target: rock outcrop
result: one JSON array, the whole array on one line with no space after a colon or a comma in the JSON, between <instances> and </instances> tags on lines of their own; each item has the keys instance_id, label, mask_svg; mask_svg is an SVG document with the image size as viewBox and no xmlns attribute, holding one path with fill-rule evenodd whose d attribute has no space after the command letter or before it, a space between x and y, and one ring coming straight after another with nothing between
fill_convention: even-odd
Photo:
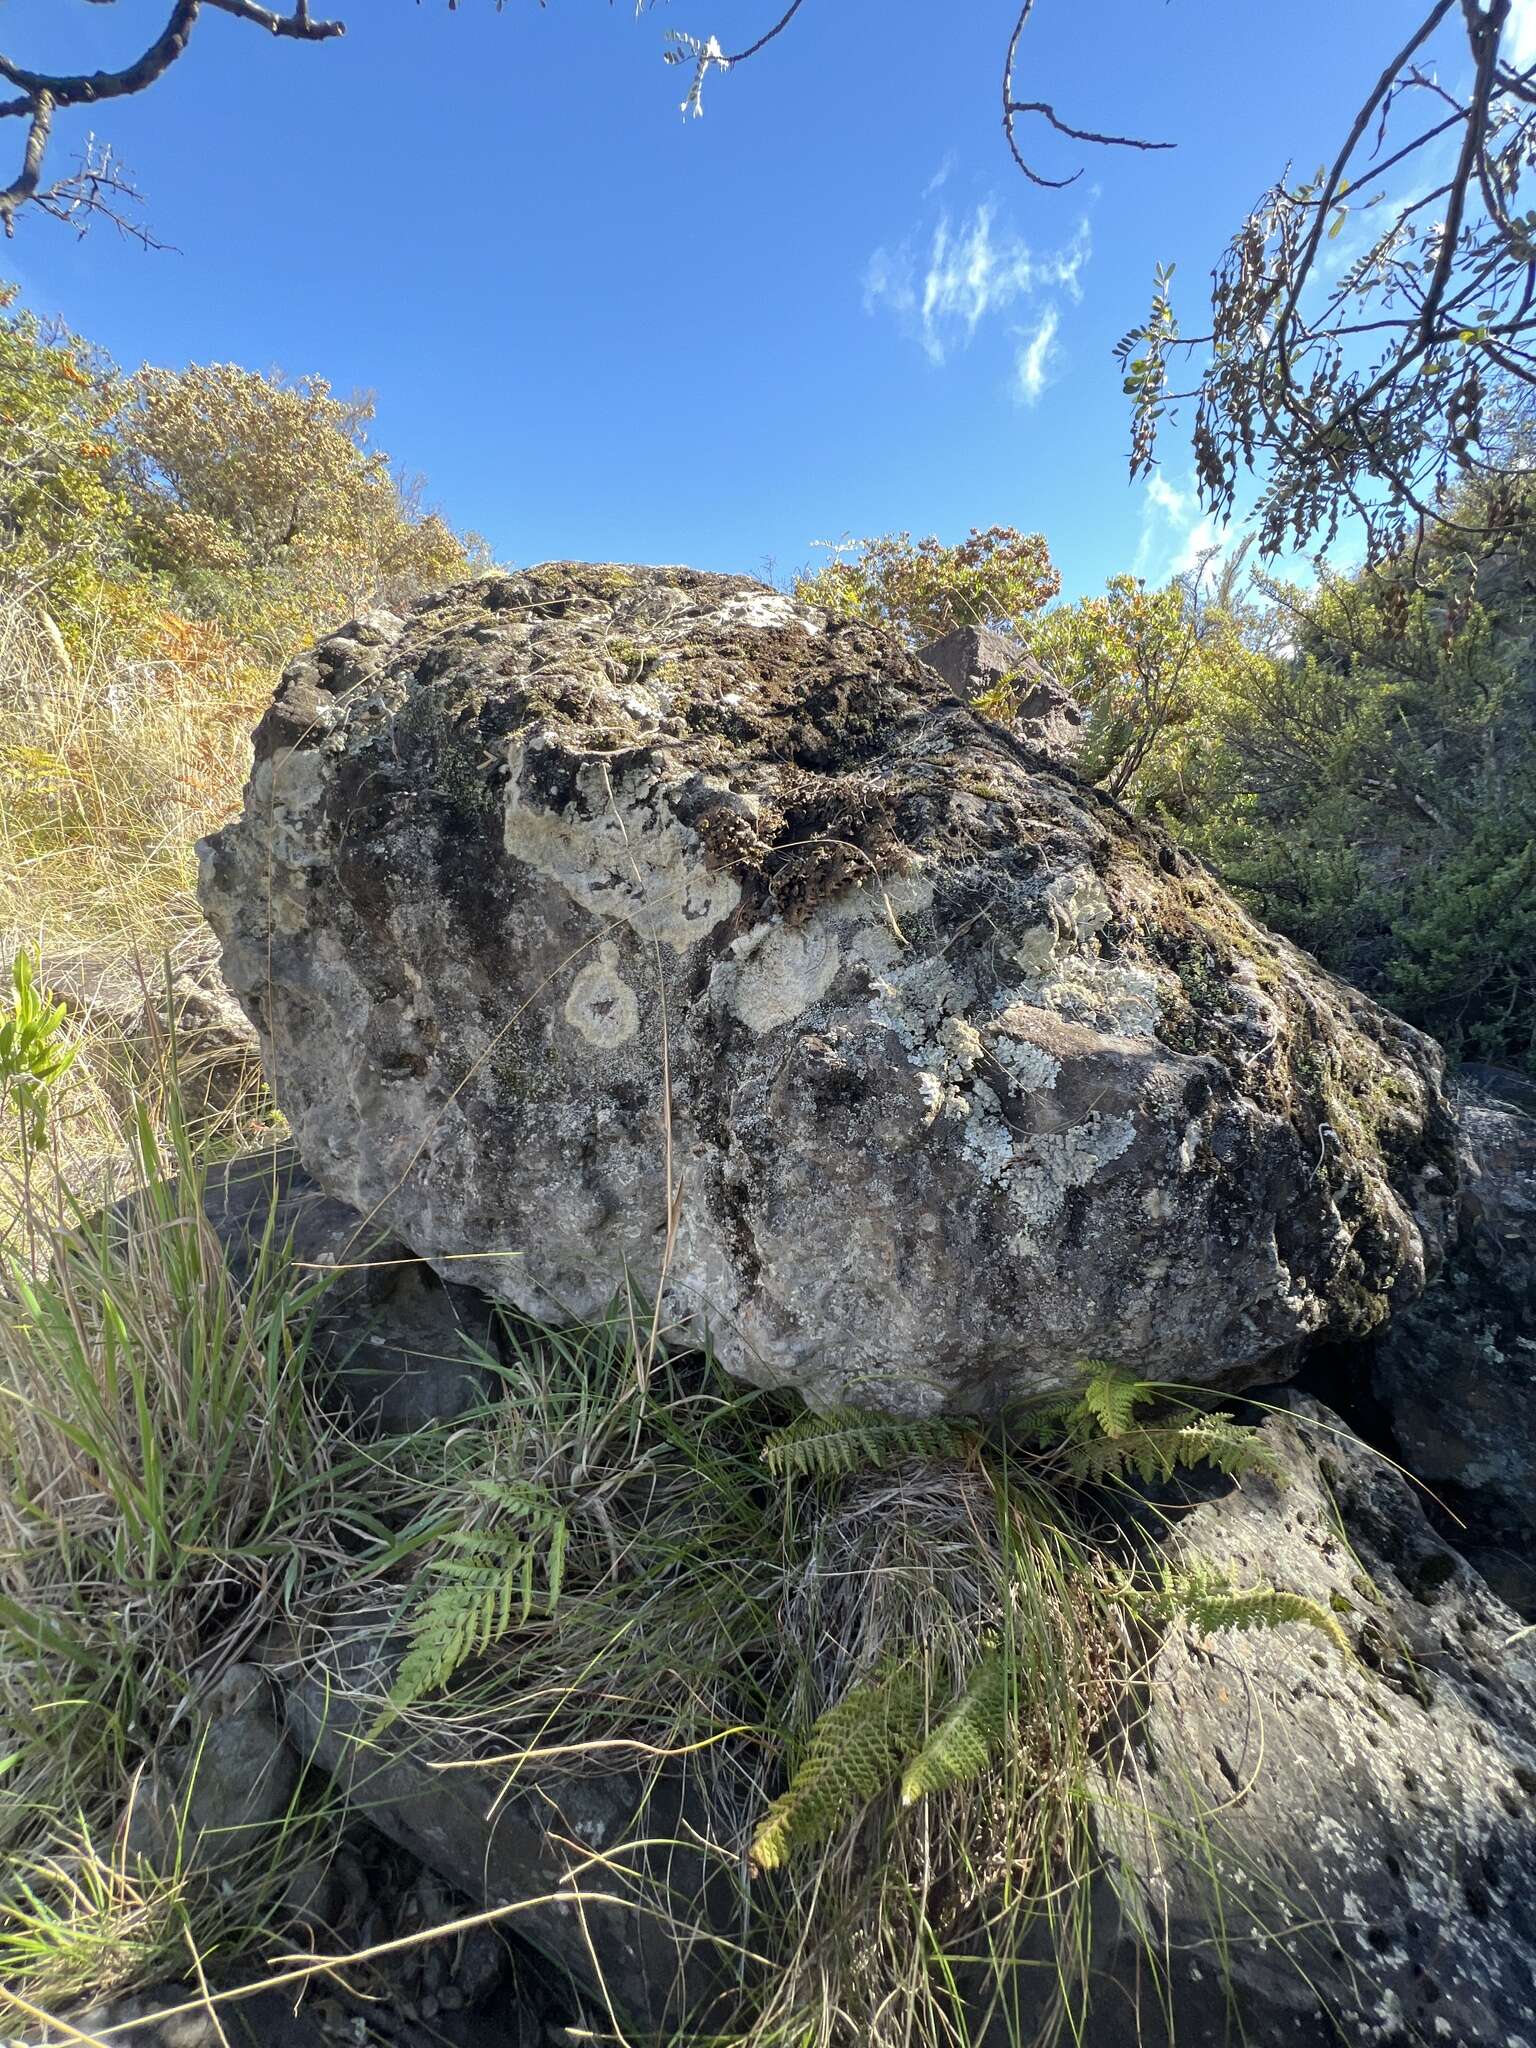
<instances>
[{"instance_id":1,"label":"rock outcrop","mask_svg":"<svg viewBox=\"0 0 1536 2048\"><path fill-rule=\"evenodd\" d=\"M1170 1631L1146 1668L1146 1712L1123 1775L1103 1780L1096 1813L1125 1917L1105 1901L1098 1966L1141 2006L1141 2031L1128 2025L1125 2001L1108 1992L1096 2001L1084 2048L1166 2042L1159 2010L1165 1999L1178 2048L1335 2048L1335 2043L1536 2045L1536 1640L1432 1529L1407 1482L1316 1404L1297 1396L1262 1431L1286 1484L1255 1476L1192 1509L1166 1536L1164 1550L1176 1567L1300 1591L1336 1613L1354 1656L1297 1626L1204 1637L1181 1626ZM1147 1990L1146 1941L1165 1960L1166 1984Z\"/></svg>"},{"instance_id":2,"label":"rock outcrop","mask_svg":"<svg viewBox=\"0 0 1536 2048\"><path fill-rule=\"evenodd\" d=\"M423 602L407 622L376 613L293 663L260 727L244 815L203 846L201 893L231 986L261 1032L269 1081L320 1184L465 1280L547 1318L594 1311L627 1279L659 1294L669 1319L706 1318L723 1361L742 1376L893 1411L981 1410L1070 1381L1085 1355L1199 1382L1284 1369L1305 1338L1367 1331L1421 1290L1437 1256L1458 1169L1434 1045L1250 921L1201 867L1005 728L974 713L889 633L824 616L748 580L689 571L557 565L465 585Z\"/></svg>"},{"instance_id":3,"label":"rock outcrop","mask_svg":"<svg viewBox=\"0 0 1536 2048\"><path fill-rule=\"evenodd\" d=\"M1370 1383L1398 1454L1414 1475L1435 1489L1466 1526L1457 1541L1502 1593L1525 1612L1536 1614L1536 1118L1519 1107L1531 1085L1524 1077L1478 1069L1458 1082L1457 1102L1467 1161L1455 1246L1436 1285L1389 1324L1374 1348Z\"/></svg>"},{"instance_id":4,"label":"rock outcrop","mask_svg":"<svg viewBox=\"0 0 1536 2048\"><path fill-rule=\"evenodd\" d=\"M1057 764L1071 768L1086 734L1082 710L1036 660L1015 643L986 628L964 627L955 629L919 651L919 660L936 671L963 701L974 704L1007 683L1015 706L1008 725L1021 739Z\"/></svg>"}]
</instances>

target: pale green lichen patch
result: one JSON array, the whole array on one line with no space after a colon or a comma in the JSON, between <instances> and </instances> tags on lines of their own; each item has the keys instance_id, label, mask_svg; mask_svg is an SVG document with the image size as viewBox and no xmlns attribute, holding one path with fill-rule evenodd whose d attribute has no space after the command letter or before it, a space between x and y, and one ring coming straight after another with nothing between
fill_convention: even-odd
<instances>
[{"instance_id":1,"label":"pale green lichen patch","mask_svg":"<svg viewBox=\"0 0 1536 2048\"><path fill-rule=\"evenodd\" d=\"M841 950L832 920L823 914L804 926L760 925L734 943L733 960L724 971L734 980L729 999L733 1014L757 1036L797 1019L830 988L841 962Z\"/></svg>"},{"instance_id":2,"label":"pale green lichen patch","mask_svg":"<svg viewBox=\"0 0 1536 2048\"><path fill-rule=\"evenodd\" d=\"M539 746L532 741L509 752L503 839L506 853L562 886L582 908L598 916L620 919L642 937L656 939L682 954L734 911L741 899L740 886L729 873L707 867L699 837L673 815L656 772L641 765L623 772L601 760L585 763L564 782L557 801L545 801L537 779Z\"/></svg>"},{"instance_id":3,"label":"pale green lichen patch","mask_svg":"<svg viewBox=\"0 0 1536 2048\"><path fill-rule=\"evenodd\" d=\"M638 1029L639 1015L636 993L618 972L618 948L611 942L603 942L596 958L576 974L563 1013L566 1020L593 1047L612 1051L634 1037Z\"/></svg>"},{"instance_id":4,"label":"pale green lichen patch","mask_svg":"<svg viewBox=\"0 0 1536 2048\"><path fill-rule=\"evenodd\" d=\"M1114 914L1101 882L1091 869L1076 869L1053 880L1040 896L1041 922L1026 931L1013 948L1012 957L1021 974L1015 998L1117 1037L1152 1038L1163 1020L1157 980L1148 970L1105 957L1100 935Z\"/></svg>"}]
</instances>

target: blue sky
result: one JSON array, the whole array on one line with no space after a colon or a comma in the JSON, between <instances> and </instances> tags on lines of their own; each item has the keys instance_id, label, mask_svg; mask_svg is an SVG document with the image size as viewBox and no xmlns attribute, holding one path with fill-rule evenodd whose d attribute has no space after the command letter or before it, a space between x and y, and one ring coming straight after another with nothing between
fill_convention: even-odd
<instances>
[{"instance_id":1,"label":"blue sky","mask_svg":"<svg viewBox=\"0 0 1536 2048\"><path fill-rule=\"evenodd\" d=\"M1126 568L1166 575L1202 540L1183 444L1172 434L1152 488L1125 479L1126 418L1111 347L1144 312L1154 261L1174 261L1191 325L1208 270L1247 205L1289 160L1308 171L1333 147L1412 11L1391 0L1041 0L1026 40L1027 87L1083 126L1176 138L1178 151L1139 157L1040 138L1041 167L1087 170L1067 192L1035 191L1008 165L997 121L998 75L1011 0L808 0L791 28L748 66L708 82L703 120L680 118L684 76L660 62L669 27L748 42L780 12L780 0L664 0L636 18L628 1L460 0L332 0L347 39L306 49L208 14L183 61L146 97L101 108L96 122L147 191L152 225L177 253L146 254L99 231L80 244L42 218L24 220L0 264L38 310L58 314L128 365L228 359L375 392L379 441L456 524L477 529L511 563L568 555L789 573L825 538L903 528L954 538L993 521L1044 531L1073 595ZM90 67L122 60L163 23L168 0L0 0L0 47L19 62Z\"/></svg>"}]
</instances>

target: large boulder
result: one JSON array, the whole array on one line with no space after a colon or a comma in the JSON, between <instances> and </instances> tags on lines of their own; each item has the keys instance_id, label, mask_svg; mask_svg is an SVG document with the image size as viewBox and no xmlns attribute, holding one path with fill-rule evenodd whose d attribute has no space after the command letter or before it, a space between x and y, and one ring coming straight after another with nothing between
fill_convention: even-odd
<instances>
[{"instance_id":1,"label":"large boulder","mask_svg":"<svg viewBox=\"0 0 1536 2048\"><path fill-rule=\"evenodd\" d=\"M1145 1669L1145 1711L1120 1774L1101 1778L1094 1814L1117 1897L1095 1919L1096 1965L1139 2009L1139 2026L1106 1985L1082 2038L1083 2048L1166 2047L1165 2011L1178 2048L1338 2048L1339 2043L1536 2045L1536 1643L1472 1568L1437 1537L1406 1480L1317 1404L1293 1395L1262 1429L1284 1487L1255 1476L1199 1505L1164 1536L1164 1553L1176 1570L1302 1593L1336 1616L1351 1654L1300 1624L1206 1636L1184 1624L1170 1629ZM1165 1967L1161 1980L1148 1970L1147 1944Z\"/></svg>"},{"instance_id":2,"label":"large boulder","mask_svg":"<svg viewBox=\"0 0 1536 2048\"><path fill-rule=\"evenodd\" d=\"M1476 1563L1518 1607L1536 1614L1536 1117L1521 1109L1534 1101L1529 1078L1478 1068L1462 1072L1456 1098L1468 1160L1454 1249L1434 1287L1390 1323L1373 1349L1371 1387L1398 1454L1417 1477L1434 1487L1464 1524Z\"/></svg>"},{"instance_id":3,"label":"large boulder","mask_svg":"<svg viewBox=\"0 0 1536 2048\"><path fill-rule=\"evenodd\" d=\"M292 663L260 727L243 816L203 845L201 891L231 986L262 1033L269 1080L320 1183L449 1271L546 1318L596 1311L625 1280L659 1293L666 1319L706 1318L724 1363L749 1379L798 1385L814 1402L979 1410L1070 1381L1083 1356L1109 1356L1157 1377L1207 1380L1279 1369L1306 1337L1368 1330L1425 1285L1455 1185L1455 1142L1434 1045L1250 921L1198 863L957 697L889 633L825 616L749 580L692 571L558 565L456 587L419 605L407 623L377 613Z\"/></svg>"}]
</instances>

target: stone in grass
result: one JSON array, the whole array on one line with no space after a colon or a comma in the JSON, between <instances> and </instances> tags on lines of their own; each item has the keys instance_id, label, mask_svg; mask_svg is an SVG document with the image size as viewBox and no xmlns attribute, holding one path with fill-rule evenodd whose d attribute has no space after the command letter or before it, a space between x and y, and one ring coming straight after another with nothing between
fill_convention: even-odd
<instances>
[{"instance_id":1,"label":"stone in grass","mask_svg":"<svg viewBox=\"0 0 1536 2048\"><path fill-rule=\"evenodd\" d=\"M497 1383L494 1369L485 1362L495 1343L495 1312L482 1294L446 1278L360 1212L326 1194L299 1161L292 1146L284 1144L207 1165L202 1178L202 1209L238 1289L249 1290L260 1267L264 1249L290 1257L296 1285L325 1281L305 1319L316 1392L360 1434L385 1436L463 1414L489 1398ZM132 1232L154 1228L154 1218L180 1199L134 1193L120 1199L111 1212L117 1226Z\"/></svg>"},{"instance_id":2,"label":"stone in grass","mask_svg":"<svg viewBox=\"0 0 1536 2048\"><path fill-rule=\"evenodd\" d=\"M1083 715L1079 706L1032 656L1016 643L987 628L960 627L920 650L918 659L935 670L962 700L971 704L1006 681L1013 701L1009 727L1056 765L1070 770L1086 736Z\"/></svg>"},{"instance_id":3,"label":"stone in grass","mask_svg":"<svg viewBox=\"0 0 1536 2048\"><path fill-rule=\"evenodd\" d=\"M482 1293L444 1277L371 1220L323 1191L288 1144L209 1167L203 1190L203 1207L238 1284L249 1285L266 1239L274 1250L288 1247L300 1280L332 1274L318 1298L311 1327L311 1350L320 1392L365 1433L389 1435L462 1414L488 1399L496 1386L495 1371L484 1362L495 1346L494 1314Z\"/></svg>"},{"instance_id":4,"label":"stone in grass","mask_svg":"<svg viewBox=\"0 0 1536 2048\"><path fill-rule=\"evenodd\" d=\"M716 1841L710 1810L687 1771L670 1762L653 1769L626 1759L605 1770L584 1759L541 1758L539 1744L560 1738L531 1728L532 1756L513 1767L503 1757L511 1737L491 1740L405 1718L378 1725L400 1657L389 1613L339 1610L290 1640L275 1636L259 1652L282 1692L290 1742L307 1766L329 1773L353 1810L475 1905L492 1908L521 1903L501 1927L566 1974L597 2012L650 2038L685 2025L702 2038L713 2033L741 1959L737 1844Z\"/></svg>"},{"instance_id":5,"label":"stone in grass","mask_svg":"<svg viewBox=\"0 0 1536 2048\"><path fill-rule=\"evenodd\" d=\"M831 1404L983 1411L1069 1382L1083 1357L1108 1357L1149 1376L1207 1381L1285 1371L1304 1339L1369 1331L1420 1289L1437 1261L1458 1164L1435 1046L1252 922L1193 859L958 698L890 633L827 617L747 579L687 571L556 564L460 586L420 603L407 621L343 631L291 665L258 731L244 815L203 845L200 890L232 988L261 1032L269 1080L317 1180L449 1272L551 1319L597 1311L627 1279L659 1293L673 1322L703 1316L729 1370Z\"/></svg>"},{"instance_id":6,"label":"stone in grass","mask_svg":"<svg viewBox=\"0 0 1536 2048\"><path fill-rule=\"evenodd\" d=\"M188 1745L174 1762L142 1776L123 1820L125 1856L130 1870L141 1859L161 1875L216 1881L239 1870L258 1869L276 1854L283 1826L292 1809L300 1774L265 1674L250 1663L230 1666L201 1707Z\"/></svg>"}]
</instances>

